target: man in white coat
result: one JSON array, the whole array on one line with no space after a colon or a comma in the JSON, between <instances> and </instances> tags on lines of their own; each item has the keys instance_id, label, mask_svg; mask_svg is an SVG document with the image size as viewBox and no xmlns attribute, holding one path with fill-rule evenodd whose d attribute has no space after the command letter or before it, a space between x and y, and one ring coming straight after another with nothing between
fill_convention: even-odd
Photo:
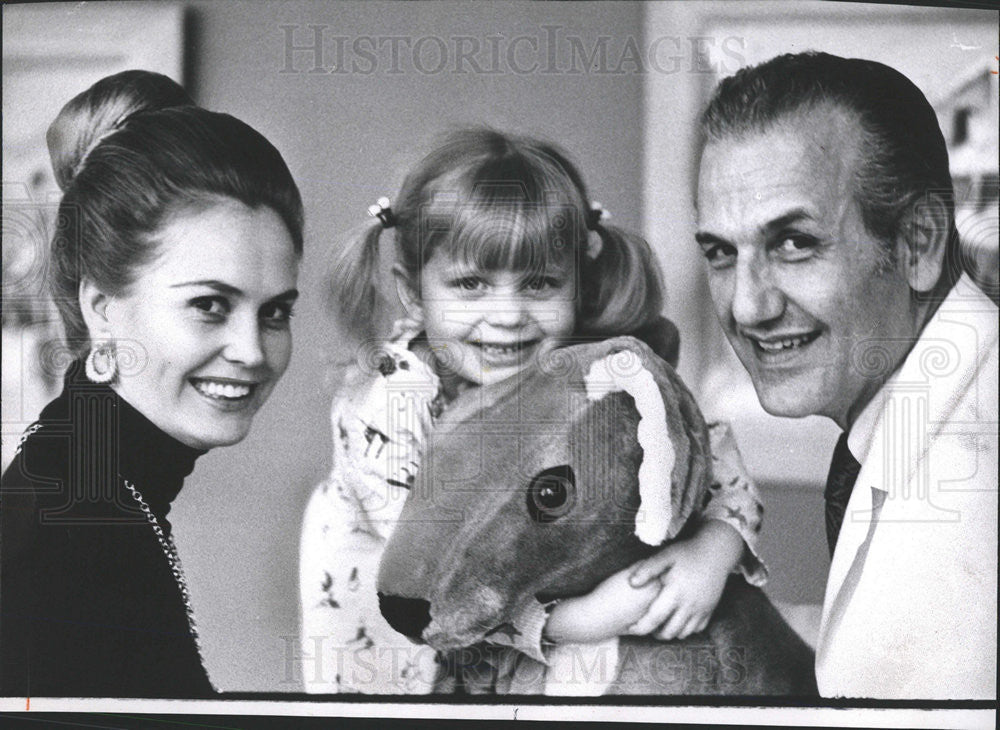
<instances>
[{"instance_id":1,"label":"man in white coat","mask_svg":"<svg viewBox=\"0 0 1000 730\"><path fill-rule=\"evenodd\" d=\"M703 118L704 143L698 181L698 241L708 262L710 291L721 323L768 413L784 416L824 415L843 428L826 490L828 538L833 552L817 646L816 673L823 696L942 699L994 698L996 690L998 309L962 271L946 146L934 113L923 94L905 76L882 64L815 53L780 56L720 82Z\"/></svg>"}]
</instances>

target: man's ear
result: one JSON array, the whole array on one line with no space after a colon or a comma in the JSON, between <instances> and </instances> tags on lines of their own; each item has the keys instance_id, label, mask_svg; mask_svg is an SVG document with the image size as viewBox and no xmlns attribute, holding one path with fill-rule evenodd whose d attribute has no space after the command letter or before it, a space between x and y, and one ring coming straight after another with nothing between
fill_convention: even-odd
<instances>
[{"instance_id":1,"label":"man's ear","mask_svg":"<svg viewBox=\"0 0 1000 730\"><path fill-rule=\"evenodd\" d=\"M950 230L947 208L944 201L938 194L932 192L926 194L919 202L912 204L910 210L905 214L901 225L898 244L905 268L904 273L912 290L918 292L927 292L933 289L938 282L943 271Z\"/></svg>"},{"instance_id":2,"label":"man's ear","mask_svg":"<svg viewBox=\"0 0 1000 730\"><path fill-rule=\"evenodd\" d=\"M423 321L423 309L419 292L419 286L414 277L410 275L402 265L397 263L391 268L395 281L398 296L409 318L418 321Z\"/></svg>"},{"instance_id":3,"label":"man's ear","mask_svg":"<svg viewBox=\"0 0 1000 730\"><path fill-rule=\"evenodd\" d=\"M89 278L85 277L81 281L79 287L79 303L83 318L91 337L111 337L111 324L108 317L107 309L113 298L104 292Z\"/></svg>"}]
</instances>

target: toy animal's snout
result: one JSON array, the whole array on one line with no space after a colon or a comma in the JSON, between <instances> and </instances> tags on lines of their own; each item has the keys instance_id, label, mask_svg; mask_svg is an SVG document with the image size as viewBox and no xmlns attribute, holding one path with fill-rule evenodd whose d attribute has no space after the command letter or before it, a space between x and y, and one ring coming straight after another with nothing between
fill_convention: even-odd
<instances>
[{"instance_id":1,"label":"toy animal's snout","mask_svg":"<svg viewBox=\"0 0 1000 730\"><path fill-rule=\"evenodd\" d=\"M421 636L424 630L431 621L429 601L415 598L408 598L392 595L385 595L379 591L378 595L380 611L392 628L411 639L418 642L423 643Z\"/></svg>"},{"instance_id":2,"label":"toy animal's snout","mask_svg":"<svg viewBox=\"0 0 1000 730\"><path fill-rule=\"evenodd\" d=\"M520 504L519 510L525 510L527 519L540 525L550 524L570 515L577 500L576 475L571 464L563 464L538 471L531 479L521 498L511 501ZM444 619L444 625L436 623L429 634L425 633L432 623L431 602L422 598L416 598L380 591L378 595L380 611L388 623L397 631L418 643L425 643L437 636L448 636L450 629L463 634L471 629L465 625L463 611L457 616ZM490 607L499 612L505 604L507 598L481 584L476 591L478 610L484 612ZM504 623L500 622L495 626L484 625L479 628L488 635L490 631L502 627ZM538 595L538 601L546 602L551 599L543 592ZM479 619L485 620L485 616L480 614ZM462 585L460 575L457 584Z\"/></svg>"}]
</instances>

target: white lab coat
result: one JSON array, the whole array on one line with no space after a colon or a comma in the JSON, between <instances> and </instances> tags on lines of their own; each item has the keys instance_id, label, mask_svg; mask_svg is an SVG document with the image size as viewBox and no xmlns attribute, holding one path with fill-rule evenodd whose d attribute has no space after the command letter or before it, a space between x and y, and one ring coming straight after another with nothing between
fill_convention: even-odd
<instances>
[{"instance_id":1,"label":"white lab coat","mask_svg":"<svg viewBox=\"0 0 1000 730\"><path fill-rule=\"evenodd\" d=\"M854 424L848 444L863 466L847 507L828 577L816 656L817 683L822 696L942 699L995 699L997 659L998 309L964 276L928 323L901 367L888 381Z\"/></svg>"}]
</instances>

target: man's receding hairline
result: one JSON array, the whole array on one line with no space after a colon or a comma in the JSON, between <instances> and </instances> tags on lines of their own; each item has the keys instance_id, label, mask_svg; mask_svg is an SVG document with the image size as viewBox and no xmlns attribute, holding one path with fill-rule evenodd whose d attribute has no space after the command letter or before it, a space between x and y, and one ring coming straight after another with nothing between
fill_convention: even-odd
<instances>
[{"instance_id":1,"label":"man's receding hairline","mask_svg":"<svg viewBox=\"0 0 1000 730\"><path fill-rule=\"evenodd\" d=\"M859 113L834 99L806 100L800 105L763 122L739 129L729 126L721 135L704 135L702 145L697 158L697 172L693 199L695 212L698 210L698 195L701 177L701 165L705 152L711 145L732 142L738 143L768 135L772 133L807 136L813 131L810 125L801 123L821 113L826 113L835 124L838 116L849 124L853 124L856 132L853 146L838 152L847 153L853 151L853 166L850 177L853 182L851 193L857 203L863 203L858 197L859 193L857 177L862 168L865 138L869 134ZM843 139L851 139L850 135L845 135Z\"/></svg>"},{"instance_id":2,"label":"man's receding hairline","mask_svg":"<svg viewBox=\"0 0 1000 730\"><path fill-rule=\"evenodd\" d=\"M793 123L807 121L808 118L824 112L835 118L839 116L853 124L862 133L866 132L864 122L860 114L851 107L832 99L803 100L801 104L787 110L781 111L777 116L763 120L755 120L741 126L727 125L718 133L711 133L706 129L703 138L703 148L715 142L730 140L738 141L756 136L764 135L776 130L800 131L801 127Z\"/></svg>"}]
</instances>

